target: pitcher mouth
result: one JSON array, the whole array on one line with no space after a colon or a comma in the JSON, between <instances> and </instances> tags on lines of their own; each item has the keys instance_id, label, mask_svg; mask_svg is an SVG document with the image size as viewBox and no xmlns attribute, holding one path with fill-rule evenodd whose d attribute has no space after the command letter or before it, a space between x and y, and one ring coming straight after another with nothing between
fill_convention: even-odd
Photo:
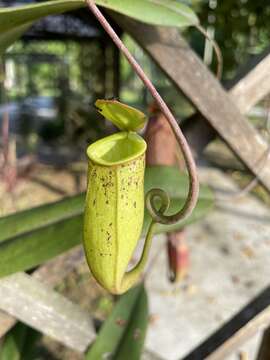
<instances>
[{"instance_id":1,"label":"pitcher mouth","mask_svg":"<svg viewBox=\"0 0 270 360\"><path fill-rule=\"evenodd\" d=\"M135 133L131 132L119 132L109 136L97 141L91 145L87 149L87 154L90 160L95 163L101 165L106 166L110 166L122 164L129 161L133 160L145 153L147 147L146 143L143 138Z\"/></svg>"}]
</instances>

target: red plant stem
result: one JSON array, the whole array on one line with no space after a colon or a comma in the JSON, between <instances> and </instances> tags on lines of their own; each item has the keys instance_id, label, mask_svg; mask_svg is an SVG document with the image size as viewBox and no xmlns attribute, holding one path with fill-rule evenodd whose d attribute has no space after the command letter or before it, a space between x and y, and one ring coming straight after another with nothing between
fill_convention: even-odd
<instances>
[{"instance_id":1,"label":"red plant stem","mask_svg":"<svg viewBox=\"0 0 270 360\"><path fill-rule=\"evenodd\" d=\"M100 11L93 0L85 0L89 8L94 15L119 49L127 59L134 70L141 79L152 95L169 123L172 129L183 154L189 175L189 192L185 203L182 209L178 213L173 216L168 216L169 222L164 215L158 214L163 217L162 223L170 223L178 221L190 215L196 204L199 192L199 184L195 162L188 144L179 126L172 113L154 86L141 67L136 61L132 55L115 32L109 23Z\"/></svg>"}]
</instances>

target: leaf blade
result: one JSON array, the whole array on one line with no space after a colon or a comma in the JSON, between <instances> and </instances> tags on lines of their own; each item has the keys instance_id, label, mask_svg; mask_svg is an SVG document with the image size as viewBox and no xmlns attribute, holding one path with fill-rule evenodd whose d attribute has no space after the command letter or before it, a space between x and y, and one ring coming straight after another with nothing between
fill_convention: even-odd
<instances>
[{"instance_id":1,"label":"leaf blade","mask_svg":"<svg viewBox=\"0 0 270 360\"><path fill-rule=\"evenodd\" d=\"M195 25L199 23L199 21L196 15L191 8L186 5L175 0L124 0L96 0L96 4L130 17L141 22L153 25L177 27L181 28L185 26Z\"/></svg>"},{"instance_id":2,"label":"leaf blade","mask_svg":"<svg viewBox=\"0 0 270 360\"><path fill-rule=\"evenodd\" d=\"M146 294L143 285L141 284L130 290L120 297L111 314L104 323L95 341L86 354L85 360L93 360L105 358L105 356L110 356L114 359L118 359L117 354L123 345L123 341L125 338L125 334L132 322L132 316L136 310L138 302L141 303L140 299L143 295L144 306Z\"/></svg>"},{"instance_id":3,"label":"leaf blade","mask_svg":"<svg viewBox=\"0 0 270 360\"><path fill-rule=\"evenodd\" d=\"M19 38L20 38L25 31L30 27L32 23L28 23L21 25L7 31L0 33L0 56Z\"/></svg>"},{"instance_id":4,"label":"leaf blade","mask_svg":"<svg viewBox=\"0 0 270 360\"><path fill-rule=\"evenodd\" d=\"M0 359L3 360L24 360L22 359L32 360L36 359L35 352L35 347L37 340L41 337L40 333L26 325L20 322L8 332L4 339L3 344L0 349Z\"/></svg>"},{"instance_id":5,"label":"leaf blade","mask_svg":"<svg viewBox=\"0 0 270 360\"><path fill-rule=\"evenodd\" d=\"M0 256L1 260L0 265L0 278L20 271L25 271L35 267L81 243L83 220L82 215L77 215L40 228L32 232L23 234L4 242L0 246Z\"/></svg>"},{"instance_id":6,"label":"leaf blade","mask_svg":"<svg viewBox=\"0 0 270 360\"><path fill-rule=\"evenodd\" d=\"M62 200L56 202L50 203L22 211L0 218L0 243L9 239L20 235L25 233L30 232L49 225L66 218L81 213L84 205L85 194L83 193L72 197L68 197Z\"/></svg>"},{"instance_id":7,"label":"leaf blade","mask_svg":"<svg viewBox=\"0 0 270 360\"><path fill-rule=\"evenodd\" d=\"M132 360L136 360L141 358L144 343L147 329L149 312L147 294L144 287L143 287L139 296L136 302L128 327L118 348L115 356L115 360L125 360L127 359Z\"/></svg>"},{"instance_id":8,"label":"leaf blade","mask_svg":"<svg viewBox=\"0 0 270 360\"><path fill-rule=\"evenodd\" d=\"M95 0L96 4L115 11L143 22L154 25L173 26L179 27L197 24L198 20L194 12L187 6L175 0L168 0L164 1L156 0ZM60 14L64 12L73 10L87 6L83 0L53 0L39 3L22 6L0 8L0 32L4 32L29 22L35 21L45 16L56 14Z\"/></svg>"},{"instance_id":9,"label":"leaf blade","mask_svg":"<svg viewBox=\"0 0 270 360\"><path fill-rule=\"evenodd\" d=\"M20 6L12 7L0 8L0 32L4 32L13 28L24 24L30 22L35 21L45 16L56 14L60 14L64 12L74 10L85 6L85 2L82 0L51 0L53 1L40 2L42 3Z\"/></svg>"},{"instance_id":10,"label":"leaf blade","mask_svg":"<svg viewBox=\"0 0 270 360\"><path fill-rule=\"evenodd\" d=\"M181 27L195 25L199 23L197 16L190 7L176 0L95 0L96 4L137 20L151 25L170 26L181 28ZM75 10L87 6L84 0L52 0L28 5L12 7L4 7L0 8L0 55L17 39L28 29L27 25L44 17L50 15L60 14L69 11Z\"/></svg>"},{"instance_id":11,"label":"leaf blade","mask_svg":"<svg viewBox=\"0 0 270 360\"><path fill-rule=\"evenodd\" d=\"M7 360L11 359L16 360L21 360L22 351L26 335L27 329L27 327L22 325L23 324L19 323L11 330L8 333L5 337L3 345L0 350L0 356L1 360Z\"/></svg>"}]
</instances>

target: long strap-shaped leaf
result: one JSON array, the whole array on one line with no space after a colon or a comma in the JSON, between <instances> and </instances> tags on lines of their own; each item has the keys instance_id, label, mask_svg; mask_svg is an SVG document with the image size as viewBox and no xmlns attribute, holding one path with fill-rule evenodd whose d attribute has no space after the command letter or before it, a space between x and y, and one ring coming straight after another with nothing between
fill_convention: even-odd
<instances>
[{"instance_id":1,"label":"long strap-shaped leaf","mask_svg":"<svg viewBox=\"0 0 270 360\"><path fill-rule=\"evenodd\" d=\"M55 223L81 214L83 210L85 195L85 193L74 196L65 198L65 199L26 210L22 211L0 218L0 243L9 239L26 233L31 232Z\"/></svg>"},{"instance_id":2,"label":"long strap-shaped leaf","mask_svg":"<svg viewBox=\"0 0 270 360\"><path fill-rule=\"evenodd\" d=\"M96 0L96 4L134 18L138 20L149 24L180 27L194 25L198 24L198 19L193 11L186 5L176 0ZM86 3L82 0L53 0L44 2L27 5L25 6L0 8L0 55L4 52L6 48L12 44L29 26L33 22L49 15L58 14L84 7Z\"/></svg>"},{"instance_id":3,"label":"long strap-shaped leaf","mask_svg":"<svg viewBox=\"0 0 270 360\"><path fill-rule=\"evenodd\" d=\"M7 48L12 44L19 38L21 37L26 30L30 27L32 23L31 22L29 23L24 23L23 25L17 26L0 34L0 55L4 53Z\"/></svg>"},{"instance_id":4,"label":"long strap-shaped leaf","mask_svg":"<svg viewBox=\"0 0 270 360\"><path fill-rule=\"evenodd\" d=\"M96 340L89 350L86 355L85 360L93 360L107 358L114 360L126 359L135 360L140 358L144 342L148 319L148 311L147 296L142 283L120 297L108 319L104 323Z\"/></svg>"},{"instance_id":5,"label":"long strap-shaped leaf","mask_svg":"<svg viewBox=\"0 0 270 360\"><path fill-rule=\"evenodd\" d=\"M41 333L39 333L35 330L22 323L18 323L13 329L12 328L6 336L0 349L0 360L22 360L26 359L29 360L33 360L37 358L37 355L34 350L35 344L37 340L41 337Z\"/></svg>"},{"instance_id":6,"label":"long strap-shaped leaf","mask_svg":"<svg viewBox=\"0 0 270 360\"><path fill-rule=\"evenodd\" d=\"M187 6L175 0L95 0L96 4L134 18L143 22L156 25L181 27L186 26L193 25L198 23L198 19L193 11ZM53 0L24 6L3 8L0 9L0 32L2 32L13 29L14 27L22 25L28 22L37 20L45 16L49 15L62 13L86 6L84 0Z\"/></svg>"}]
</instances>

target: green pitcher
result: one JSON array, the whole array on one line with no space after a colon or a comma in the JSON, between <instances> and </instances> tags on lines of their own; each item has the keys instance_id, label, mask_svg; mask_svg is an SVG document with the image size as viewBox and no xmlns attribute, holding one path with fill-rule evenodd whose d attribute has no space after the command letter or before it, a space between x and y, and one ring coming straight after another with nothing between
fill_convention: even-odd
<instances>
[{"instance_id":1,"label":"green pitcher","mask_svg":"<svg viewBox=\"0 0 270 360\"><path fill-rule=\"evenodd\" d=\"M145 115L140 111L123 104L115 100L98 100L96 104L97 110L106 118L112 122L122 131L97 141L88 147L87 152L89 161L88 174L88 181L84 222L84 246L88 264L93 275L102 286L112 293L119 294L129 289L138 279L145 264L150 245L153 229L151 224L145 243L143 253L139 262L135 268L128 272L127 268L141 234L144 217L144 179L146 143L135 131L143 127L146 120Z\"/></svg>"}]
</instances>

